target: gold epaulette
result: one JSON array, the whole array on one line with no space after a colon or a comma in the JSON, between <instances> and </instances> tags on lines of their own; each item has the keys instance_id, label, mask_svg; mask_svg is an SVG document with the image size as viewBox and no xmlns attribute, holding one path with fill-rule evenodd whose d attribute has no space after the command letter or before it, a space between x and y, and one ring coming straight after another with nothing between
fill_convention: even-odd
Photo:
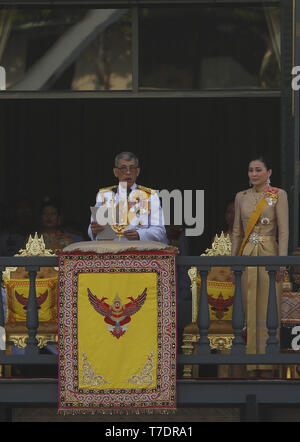
<instances>
[{"instance_id":1,"label":"gold epaulette","mask_svg":"<svg viewBox=\"0 0 300 442\"><path fill-rule=\"evenodd\" d=\"M138 189L142 190L149 194L155 194L156 192L157 191L150 188L148 188L144 186L138 185Z\"/></svg>"},{"instance_id":2,"label":"gold epaulette","mask_svg":"<svg viewBox=\"0 0 300 442\"><path fill-rule=\"evenodd\" d=\"M98 195L97 199L100 195L101 201L101 203L104 204L105 200L104 193L108 191L110 191L118 186L115 185L113 186L112 186L104 188L100 188L98 192Z\"/></svg>"},{"instance_id":3,"label":"gold epaulette","mask_svg":"<svg viewBox=\"0 0 300 442\"><path fill-rule=\"evenodd\" d=\"M119 186L115 185L114 185L109 187L104 188L100 188L99 191L100 192L104 192L109 191Z\"/></svg>"}]
</instances>

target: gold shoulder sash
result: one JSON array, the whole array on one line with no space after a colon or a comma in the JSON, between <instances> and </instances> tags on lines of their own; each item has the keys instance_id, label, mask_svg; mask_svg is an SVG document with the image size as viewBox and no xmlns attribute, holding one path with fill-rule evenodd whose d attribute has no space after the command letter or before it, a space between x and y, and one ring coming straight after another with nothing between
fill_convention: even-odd
<instances>
[{"instance_id":1,"label":"gold shoulder sash","mask_svg":"<svg viewBox=\"0 0 300 442\"><path fill-rule=\"evenodd\" d=\"M113 186L102 188L99 189L99 192L104 192L109 191L117 187L117 185L113 185Z\"/></svg>"},{"instance_id":2,"label":"gold shoulder sash","mask_svg":"<svg viewBox=\"0 0 300 442\"><path fill-rule=\"evenodd\" d=\"M138 189L139 189L149 194L153 194L157 192L156 191L150 188L144 186L138 185Z\"/></svg>"},{"instance_id":3,"label":"gold shoulder sash","mask_svg":"<svg viewBox=\"0 0 300 442\"><path fill-rule=\"evenodd\" d=\"M101 199L101 203L104 204L105 202L105 200L104 193L108 191L112 190L118 186L115 185L113 186L112 186L104 188L100 188L98 192L98 197L102 198Z\"/></svg>"},{"instance_id":4,"label":"gold shoulder sash","mask_svg":"<svg viewBox=\"0 0 300 442\"><path fill-rule=\"evenodd\" d=\"M262 211L268 204L265 198L265 196L264 195L258 203L255 209L252 213L249 219L244 238L240 247L238 255L241 256L247 241L253 229L257 222Z\"/></svg>"}]
</instances>

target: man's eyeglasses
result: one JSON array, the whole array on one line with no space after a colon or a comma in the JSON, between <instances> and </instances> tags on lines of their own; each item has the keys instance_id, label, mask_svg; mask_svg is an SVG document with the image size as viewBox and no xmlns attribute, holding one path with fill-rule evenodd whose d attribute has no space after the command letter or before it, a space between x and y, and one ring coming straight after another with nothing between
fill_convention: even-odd
<instances>
[{"instance_id":1,"label":"man's eyeglasses","mask_svg":"<svg viewBox=\"0 0 300 442\"><path fill-rule=\"evenodd\" d=\"M116 168L122 172L122 173L126 173L128 170L130 173L135 171L137 168L137 166L133 166L125 167L127 166L124 166Z\"/></svg>"}]
</instances>

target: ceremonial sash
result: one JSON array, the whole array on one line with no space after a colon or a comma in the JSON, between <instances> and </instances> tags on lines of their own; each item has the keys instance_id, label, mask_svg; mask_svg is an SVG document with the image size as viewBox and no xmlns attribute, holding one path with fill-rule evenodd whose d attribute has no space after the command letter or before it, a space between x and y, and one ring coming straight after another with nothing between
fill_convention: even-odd
<instances>
[{"instance_id":1,"label":"ceremonial sash","mask_svg":"<svg viewBox=\"0 0 300 442\"><path fill-rule=\"evenodd\" d=\"M130 196L130 198L128 194L124 207L123 205L121 210L118 202L115 207L115 210L120 210L119 215L123 221L123 223L127 221L129 225L131 224L138 214L143 215L147 217L150 213L151 208L150 204L150 200L151 194L156 193L153 190L140 185L132 191ZM113 186L111 187L99 190L102 205L107 207L105 198L102 191L113 191L113 188L117 188L117 186ZM135 207L136 203L138 205L137 210ZM138 219L136 224L139 224Z\"/></svg>"},{"instance_id":2,"label":"ceremonial sash","mask_svg":"<svg viewBox=\"0 0 300 442\"><path fill-rule=\"evenodd\" d=\"M130 199L129 203L127 199L127 204L128 216L127 214L128 223L131 224L136 216L139 214L140 216L145 215L146 215L148 220L148 216L150 213L150 203L149 199L151 195L151 193L143 189L147 189L140 186L139 188L134 191L133 190L133 194ZM136 211L135 206L135 204L138 204L138 211Z\"/></svg>"},{"instance_id":3,"label":"ceremonial sash","mask_svg":"<svg viewBox=\"0 0 300 442\"><path fill-rule=\"evenodd\" d=\"M240 247L239 251L238 256L241 256L242 254L247 241L251 233L259 218L262 211L268 204L264 196L263 196L259 202L258 203L255 209L252 213L249 219L244 238Z\"/></svg>"}]
</instances>

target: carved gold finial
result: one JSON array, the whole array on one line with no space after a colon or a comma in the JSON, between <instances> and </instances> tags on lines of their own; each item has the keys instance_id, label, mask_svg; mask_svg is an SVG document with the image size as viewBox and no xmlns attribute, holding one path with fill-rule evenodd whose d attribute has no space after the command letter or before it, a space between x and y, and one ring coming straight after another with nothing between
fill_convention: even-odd
<instances>
[{"instance_id":1,"label":"carved gold finial","mask_svg":"<svg viewBox=\"0 0 300 442\"><path fill-rule=\"evenodd\" d=\"M198 313L197 302L197 280L198 276L197 267L192 267L188 270L188 274L190 278L191 282L191 286L190 286L192 293L192 321L196 323Z\"/></svg>"},{"instance_id":2,"label":"carved gold finial","mask_svg":"<svg viewBox=\"0 0 300 442\"><path fill-rule=\"evenodd\" d=\"M226 234L222 231L220 236L216 235L212 244L212 248L210 249L206 249L205 253L201 254L201 256L230 256L231 254L231 239L229 234L224 235Z\"/></svg>"},{"instance_id":3,"label":"carved gold finial","mask_svg":"<svg viewBox=\"0 0 300 442\"><path fill-rule=\"evenodd\" d=\"M20 249L18 254L14 255L17 256L57 256L50 249L46 249L46 248L42 234L39 239L37 232L36 232L33 238L30 234L27 244L26 243L25 249ZM18 267L6 267L5 271L3 273L3 277L7 279L10 279L10 273L16 271Z\"/></svg>"},{"instance_id":4,"label":"carved gold finial","mask_svg":"<svg viewBox=\"0 0 300 442\"><path fill-rule=\"evenodd\" d=\"M25 249L20 249L18 254L14 255L17 256L55 256L55 254L50 249L46 249L46 248L42 234L39 239L37 232L36 232L33 238L31 235L30 235Z\"/></svg>"}]
</instances>

